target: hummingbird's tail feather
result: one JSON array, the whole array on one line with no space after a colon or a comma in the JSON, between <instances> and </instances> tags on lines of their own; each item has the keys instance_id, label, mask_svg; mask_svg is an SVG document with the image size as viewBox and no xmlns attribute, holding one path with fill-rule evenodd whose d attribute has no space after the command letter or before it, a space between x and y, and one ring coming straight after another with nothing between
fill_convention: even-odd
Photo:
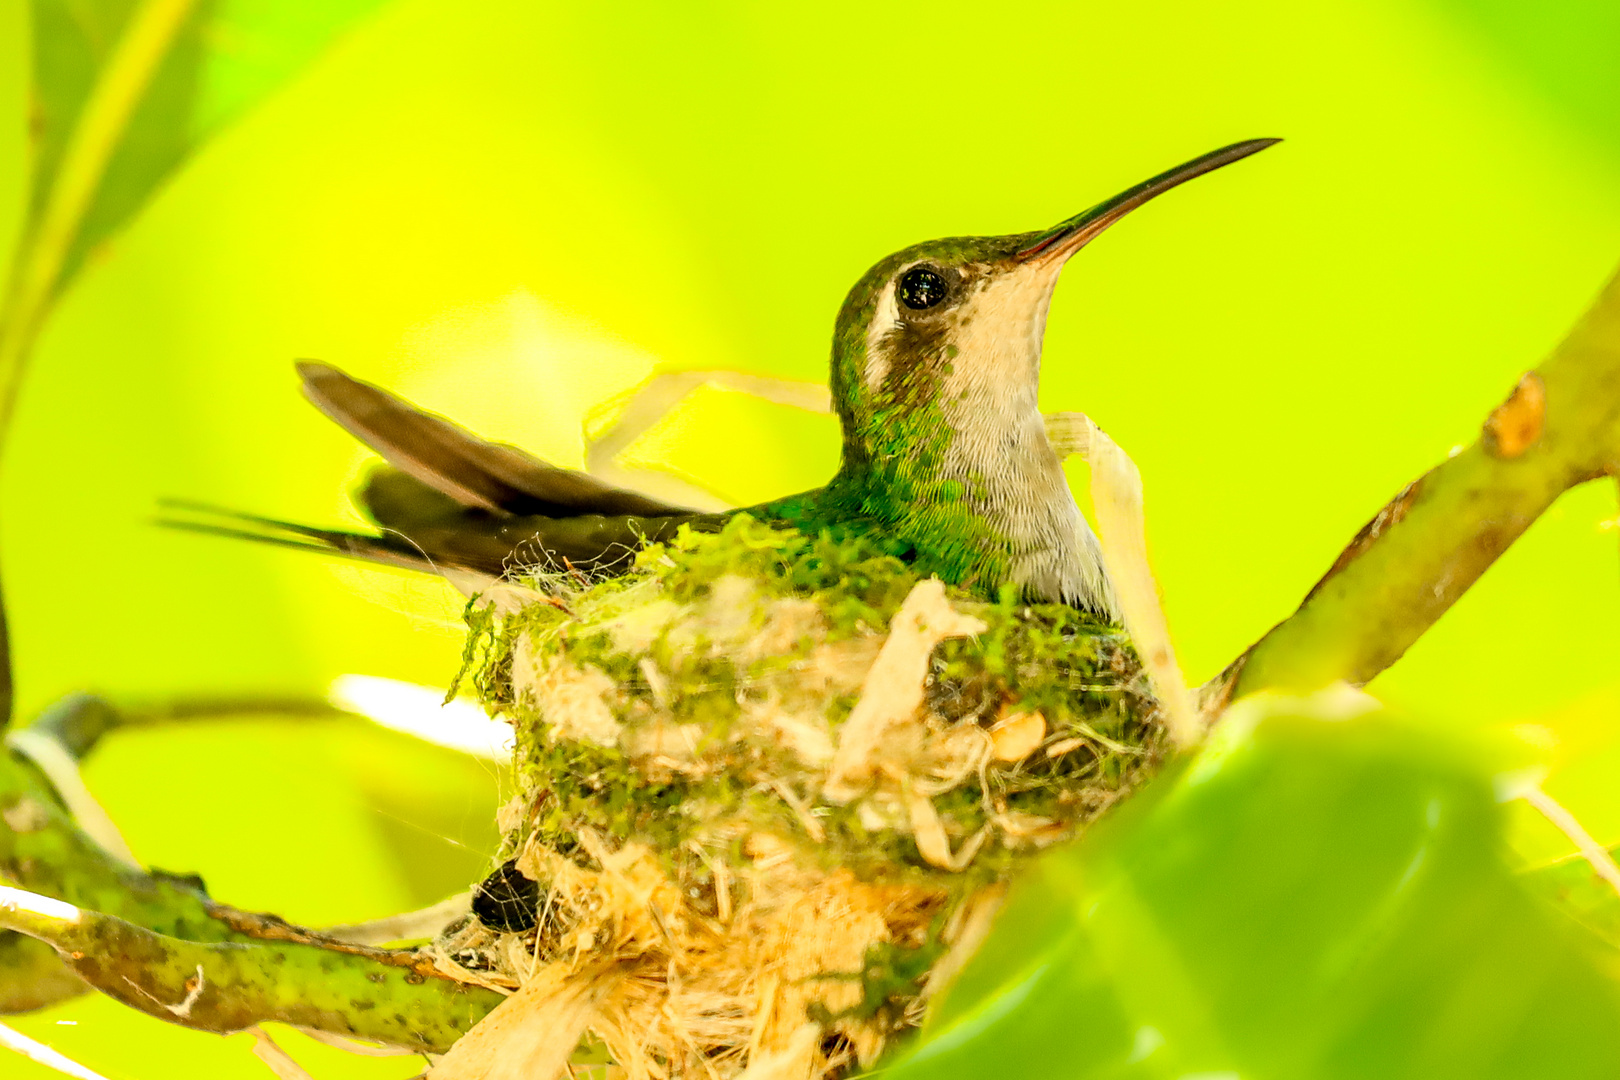
<instances>
[{"instance_id":1,"label":"hummingbird's tail feather","mask_svg":"<svg viewBox=\"0 0 1620 1080\"><path fill-rule=\"evenodd\" d=\"M664 516L692 510L612 485L581 471L556 467L512 446L484 440L441 416L425 411L379 387L356 379L329 365L302 360L297 366L306 397L327 416L354 435L402 473L465 507L496 515L565 517L581 514Z\"/></svg>"},{"instance_id":2,"label":"hummingbird's tail feather","mask_svg":"<svg viewBox=\"0 0 1620 1080\"><path fill-rule=\"evenodd\" d=\"M315 527L237 511L193 500L161 499L156 524L168 528L320 553L340 555L369 562L428 572L442 572L426 552L402 537L389 534L371 534Z\"/></svg>"},{"instance_id":3,"label":"hummingbird's tail feather","mask_svg":"<svg viewBox=\"0 0 1620 1080\"><path fill-rule=\"evenodd\" d=\"M719 529L729 515L678 514L653 516L583 514L554 518L538 515L498 517L457 506L457 515L428 512L418 514L393 508L397 516L375 534L308 526L188 500L169 499L161 501L160 526L354 558L359 560L438 574L457 581L469 574L495 579L534 568L545 572L580 571L598 575L622 573L632 565L635 554L644 544L671 539L683 524L705 532ZM400 474L389 472L383 475L407 479Z\"/></svg>"}]
</instances>

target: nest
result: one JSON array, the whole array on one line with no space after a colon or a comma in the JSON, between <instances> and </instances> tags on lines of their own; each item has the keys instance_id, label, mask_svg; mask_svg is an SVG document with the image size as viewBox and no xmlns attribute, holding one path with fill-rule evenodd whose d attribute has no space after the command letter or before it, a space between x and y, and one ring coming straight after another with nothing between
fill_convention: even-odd
<instances>
[{"instance_id":1,"label":"nest","mask_svg":"<svg viewBox=\"0 0 1620 1080\"><path fill-rule=\"evenodd\" d=\"M551 1076L577 1060L605 1061L635 1080L680 1076L815 1079L869 1065L910 1028L984 935L1008 878L1039 849L1068 838L1153 772L1165 740L1133 654L1117 629L1064 606L1025 605L1010 591L993 603L947 587L865 542L772 529L740 516L718 534L689 533L641 552L629 576L594 583L574 575L532 574L475 600L467 672L481 699L516 726L518 794L502 811L502 863L475 893L475 917L449 929L434 946L444 967L513 994L435 1068L435 1077Z\"/></svg>"}]
</instances>

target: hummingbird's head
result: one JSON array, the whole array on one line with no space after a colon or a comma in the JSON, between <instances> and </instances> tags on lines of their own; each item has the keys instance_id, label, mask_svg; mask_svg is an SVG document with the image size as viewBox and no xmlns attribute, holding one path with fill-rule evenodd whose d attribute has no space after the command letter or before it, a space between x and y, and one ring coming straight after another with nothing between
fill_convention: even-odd
<instances>
[{"instance_id":1,"label":"hummingbird's head","mask_svg":"<svg viewBox=\"0 0 1620 1080\"><path fill-rule=\"evenodd\" d=\"M1161 174L1048 229L1006 236L942 239L911 246L877 263L852 289L839 312L830 380L844 430L846 465L859 465L893 452L920 431L947 423L952 441L997 442L1008 425L1038 414L1039 364L1048 306L1060 272L1069 258L1121 217L1172 187L1253 154L1279 140L1259 139L1226 146Z\"/></svg>"}]
</instances>

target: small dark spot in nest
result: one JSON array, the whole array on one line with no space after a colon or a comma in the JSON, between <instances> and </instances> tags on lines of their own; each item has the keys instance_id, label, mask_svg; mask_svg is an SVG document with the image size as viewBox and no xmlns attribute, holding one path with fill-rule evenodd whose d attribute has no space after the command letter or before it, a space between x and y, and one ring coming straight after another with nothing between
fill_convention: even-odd
<instances>
[{"instance_id":1,"label":"small dark spot in nest","mask_svg":"<svg viewBox=\"0 0 1620 1080\"><path fill-rule=\"evenodd\" d=\"M705 916L712 917L716 916L718 912L718 903L713 889L693 883L688 885L685 890L685 897L687 905L696 912Z\"/></svg>"},{"instance_id":2,"label":"small dark spot in nest","mask_svg":"<svg viewBox=\"0 0 1620 1080\"><path fill-rule=\"evenodd\" d=\"M475 888L472 899L472 911L483 925L492 929L514 933L531 929L537 924L540 895L539 884L526 876L517 868L516 860L510 860L502 865Z\"/></svg>"},{"instance_id":3,"label":"small dark spot in nest","mask_svg":"<svg viewBox=\"0 0 1620 1080\"><path fill-rule=\"evenodd\" d=\"M547 846L557 854L589 869L596 868L595 863L587 854L583 853L576 836L571 833L564 832L548 838Z\"/></svg>"}]
</instances>

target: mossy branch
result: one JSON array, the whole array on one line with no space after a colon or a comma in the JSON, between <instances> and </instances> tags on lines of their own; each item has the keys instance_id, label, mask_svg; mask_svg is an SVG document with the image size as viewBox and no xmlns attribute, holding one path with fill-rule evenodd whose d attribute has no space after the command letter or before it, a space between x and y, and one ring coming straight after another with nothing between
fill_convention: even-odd
<instances>
[{"instance_id":1,"label":"mossy branch","mask_svg":"<svg viewBox=\"0 0 1620 1080\"><path fill-rule=\"evenodd\" d=\"M199 878L134 868L97 845L76 823L41 770L15 752L0 755L0 874L19 889L11 890L12 910L0 914L0 1010L21 1011L53 1003L91 986L156 1016L205 1030L237 1030L267 1018L412 1049L442 1049L502 1000L501 994L454 982L417 951L363 945L294 926L274 916L242 911L210 899ZM26 730L59 741L74 758L87 751L120 716L97 698L78 698L46 713ZM193 976L211 982L213 995L198 993L195 1010L175 1012ZM56 955L43 952L13 932L50 944Z\"/></svg>"},{"instance_id":2,"label":"mossy branch","mask_svg":"<svg viewBox=\"0 0 1620 1080\"><path fill-rule=\"evenodd\" d=\"M1565 490L1590 480L1620 474L1620 277L1616 277L1544 364L1523 376L1510 396L1486 418L1478 441L1407 486L1359 532L1294 614L1276 626L1206 687L1205 703L1215 711L1231 700L1268 687L1304 691L1339 681L1362 685L1396 661Z\"/></svg>"},{"instance_id":3,"label":"mossy branch","mask_svg":"<svg viewBox=\"0 0 1620 1080\"><path fill-rule=\"evenodd\" d=\"M26 891L0 886L0 925L50 944L85 983L125 1004L159 1018L201 1030L231 1033L270 1020L423 1052L442 1052L505 998L498 993L377 963L366 957L299 943L196 942L159 934L128 922Z\"/></svg>"}]
</instances>

